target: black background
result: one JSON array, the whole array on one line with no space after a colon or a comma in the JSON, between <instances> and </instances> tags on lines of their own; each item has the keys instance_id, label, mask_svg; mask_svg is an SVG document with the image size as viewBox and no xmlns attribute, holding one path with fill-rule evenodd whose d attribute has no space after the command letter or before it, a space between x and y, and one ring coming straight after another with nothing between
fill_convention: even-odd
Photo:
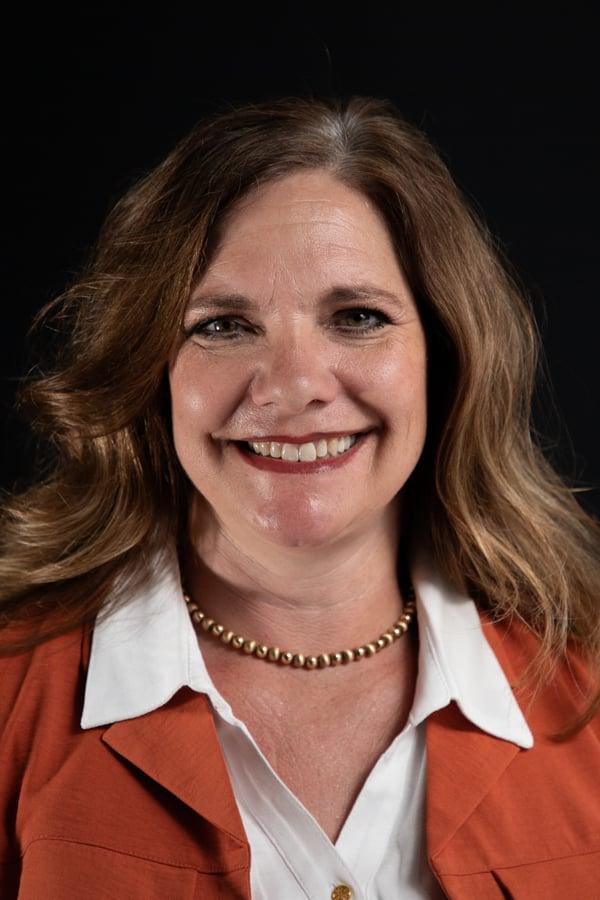
<instances>
[{"instance_id":1,"label":"black background","mask_svg":"<svg viewBox=\"0 0 600 900\"><path fill-rule=\"evenodd\" d=\"M488 224L524 281L542 332L552 387L537 394L535 421L546 451L570 484L592 488L578 497L587 509L600 512L600 446L597 336L600 323L595 254L598 231L597 41L590 14L574 9L529 17L505 7L472 15L398 6L388 11L371 4L351 13L343 5L324 8L302 4L218 9L196 6L186 9L163 4L153 13L141 7L35 11L25 5L5 27L3 58L3 205L6 234L3 258L1 409L5 428L0 466L3 487L19 486L31 473L31 448L24 428L12 410L15 387L29 366L25 335L35 311L62 289L69 274L77 269L110 206L135 179L157 163L201 116L218 104L310 92L391 97L408 119L421 127L439 149L461 187Z\"/></svg>"}]
</instances>

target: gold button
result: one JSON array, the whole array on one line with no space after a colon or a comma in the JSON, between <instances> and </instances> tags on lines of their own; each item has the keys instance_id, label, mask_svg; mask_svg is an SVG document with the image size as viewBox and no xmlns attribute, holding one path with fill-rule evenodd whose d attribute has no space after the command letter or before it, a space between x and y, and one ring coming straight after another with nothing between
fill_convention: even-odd
<instances>
[{"instance_id":1,"label":"gold button","mask_svg":"<svg viewBox=\"0 0 600 900\"><path fill-rule=\"evenodd\" d=\"M351 900L353 893L351 888L347 885L343 884L338 884L333 890L331 894L331 900Z\"/></svg>"}]
</instances>

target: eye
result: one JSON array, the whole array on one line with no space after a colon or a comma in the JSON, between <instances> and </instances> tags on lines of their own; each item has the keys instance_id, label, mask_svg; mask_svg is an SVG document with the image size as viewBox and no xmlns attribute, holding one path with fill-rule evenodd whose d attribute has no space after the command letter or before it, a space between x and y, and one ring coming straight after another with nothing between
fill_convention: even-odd
<instances>
[{"instance_id":1,"label":"eye","mask_svg":"<svg viewBox=\"0 0 600 900\"><path fill-rule=\"evenodd\" d=\"M229 316L222 316L200 321L189 329L188 335L196 334L209 340L231 341L240 339L241 335L238 329L242 327L239 321ZM342 318L353 319L358 326L338 326L346 333L355 332L362 334L373 331L386 325L391 321L385 313L377 309L368 307L357 307L338 311L337 316ZM364 321L364 317L376 318L375 322L370 324Z\"/></svg>"},{"instance_id":2,"label":"eye","mask_svg":"<svg viewBox=\"0 0 600 900\"><path fill-rule=\"evenodd\" d=\"M359 316L368 316L375 317L379 320L373 324L369 325L362 322L362 328L346 328L345 330L359 331L362 333L369 332L381 327L390 322L389 317L381 311L373 308L365 307L359 307L341 311L341 315L350 318L357 320Z\"/></svg>"},{"instance_id":3,"label":"eye","mask_svg":"<svg viewBox=\"0 0 600 900\"><path fill-rule=\"evenodd\" d=\"M232 339L231 335L236 336L236 332L229 328L224 327L222 323L233 323L237 324L233 318L225 316L204 320L194 325L190 330L189 334L198 334L209 339L222 338L228 340ZM209 330L210 325L216 325L218 330Z\"/></svg>"}]
</instances>

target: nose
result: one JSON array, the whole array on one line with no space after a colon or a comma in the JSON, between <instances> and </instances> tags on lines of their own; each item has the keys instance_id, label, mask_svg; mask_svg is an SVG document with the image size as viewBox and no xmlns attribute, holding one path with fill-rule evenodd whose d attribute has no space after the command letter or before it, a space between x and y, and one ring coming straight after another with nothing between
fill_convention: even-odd
<instances>
[{"instance_id":1,"label":"nose","mask_svg":"<svg viewBox=\"0 0 600 900\"><path fill-rule=\"evenodd\" d=\"M329 348L323 347L318 338L307 330L302 334L288 335L283 339L270 343L269 349L257 361L249 389L250 397L255 406L276 405L279 415L294 414L302 410L310 403L316 401L327 403L334 399L339 389L339 383L335 368L336 361Z\"/></svg>"}]
</instances>

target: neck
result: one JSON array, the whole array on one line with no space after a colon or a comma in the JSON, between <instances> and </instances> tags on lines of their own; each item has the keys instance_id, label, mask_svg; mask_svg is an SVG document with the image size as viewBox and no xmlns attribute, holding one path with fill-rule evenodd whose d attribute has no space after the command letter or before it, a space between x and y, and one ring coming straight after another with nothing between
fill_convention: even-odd
<instances>
[{"instance_id":1,"label":"neck","mask_svg":"<svg viewBox=\"0 0 600 900\"><path fill-rule=\"evenodd\" d=\"M217 525L197 507L190 520L189 538L181 560L183 581L190 596L206 614L230 630L263 644L315 656L360 645L375 639L401 615L406 601L405 554L400 542L400 510L398 504L390 504L379 521L364 523L362 528L327 546L281 547L262 541L254 535L226 531L221 524ZM391 655L391 648L380 655ZM222 647L223 654L233 652Z\"/></svg>"}]
</instances>

